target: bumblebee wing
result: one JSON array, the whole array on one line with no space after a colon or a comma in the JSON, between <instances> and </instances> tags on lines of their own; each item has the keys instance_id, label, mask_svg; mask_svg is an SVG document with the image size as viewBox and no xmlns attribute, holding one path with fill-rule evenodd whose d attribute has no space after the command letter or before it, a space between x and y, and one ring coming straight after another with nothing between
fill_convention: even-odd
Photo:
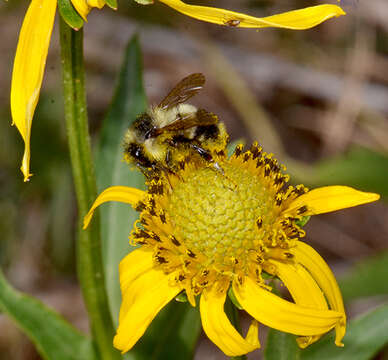
<instances>
[{"instance_id":1,"label":"bumblebee wing","mask_svg":"<svg viewBox=\"0 0 388 360\"><path fill-rule=\"evenodd\" d=\"M177 120L172 123L161 128L156 129L153 133L154 138L164 132L175 131L179 131L189 129L196 126L204 126L215 125L218 121L218 117L213 113L207 111L203 109L199 109L197 112L188 114L181 117Z\"/></svg>"},{"instance_id":2,"label":"bumblebee wing","mask_svg":"<svg viewBox=\"0 0 388 360\"><path fill-rule=\"evenodd\" d=\"M164 110L177 106L177 105L185 102L196 94L202 89L205 82L205 76L201 73L195 73L186 77L179 82L161 102L158 107Z\"/></svg>"}]
</instances>

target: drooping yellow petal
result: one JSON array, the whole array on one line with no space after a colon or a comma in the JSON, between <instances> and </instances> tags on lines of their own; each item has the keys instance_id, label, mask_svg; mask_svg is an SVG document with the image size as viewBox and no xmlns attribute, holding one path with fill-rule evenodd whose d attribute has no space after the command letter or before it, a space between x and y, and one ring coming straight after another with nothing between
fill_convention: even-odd
<instances>
[{"instance_id":1,"label":"drooping yellow petal","mask_svg":"<svg viewBox=\"0 0 388 360\"><path fill-rule=\"evenodd\" d=\"M90 222L94 213L95 209L100 205L106 202L111 201L116 201L130 204L134 206L147 194L143 191L135 188L133 188L122 186L113 186L104 190L97 198L88 213L84 218L83 229L86 229Z\"/></svg>"},{"instance_id":2,"label":"drooping yellow petal","mask_svg":"<svg viewBox=\"0 0 388 360\"><path fill-rule=\"evenodd\" d=\"M100 9L106 4L106 1L104 0L87 0L87 3L91 8L96 7Z\"/></svg>"},{"instance_id":3,"label":"drooping yellow petal","mask_svg":"<svg viewBox=\"0 0 388 360\"><path fill-rule=\"evenodd\" d=\"M332 272L329 267L319 254L311 247L303 242L298 241L296 246L289 251L295 256L295 260L301 264L307 269L324 293L330 305L330 308L343 314L341 320L336 326L336 338L335 342L337 346L344 346L341 342L346 332L346 319L342 296L336 280Z\"/></svg>"},{"instance_id":4,"label":"drooping yellow petal","mask_svg":"<svg viewBox=\"0 0 388 360\"><path fill-rule=\"evenodd\" d=\"M119 326L114 341L114 346L124 353L130 350L145 331L151 322L163 307L182 290L177 286L172 286L175 273L165 275L162 270L150 269L135 278L122 295L122 302L120 310Z\"/></svg>"},{"instance_id":5,"label":"drooping yellow petal","mask_svg":"<svg viewBox=\"0 0 388 360\"><path fill-rule=\"evenodd\" d=\"M276 275L281 279L293 298L296 304L307 307L324 310L328 310L328 305L321 289L313 278L303 266L297 263L295 264L288 264L280 261L270 260L270 262L274 264L277 270ZM298 345L302 348L306 347L319 339L322 335L317 335L313 336L301 337L297 338Z\"/></svg>"},{"instance_id":6,"label":"drooping yellow petal","mask_svg":"<svg viewBox=\"0 0 388 360\"><path fill-rule=\"evenodd\" d=\"M91 6L88 5L88 1L84 0L71 0L72 3L74 7L81 17L87 22L87 16L89 13L91 9Z\"/></svg>"},{"instance_id":7,"label":"drooping yellow petal","mask_svg":"<svg viewBox=\"0 0 388 360\"><path fill-rule=\"evenodd\" d=\"M285 300L267 290L262 288L247 276L241 286L237 282L233 282L233 288L235 296L240 304L250 315L263 324L281 331L304 336L320 335L328 331L334 327L344 314L331 310L321 310L300 306Z\"/></svg>"},{"instance_id":8,"label":"drooping yellow petal","mask_svg":"<svg viewBox=\"0 0 388 360\"><path fill-rule=\"evenodd\" d=\"M11 110L13 122L18 129L25 143L25 147L21 169L24 175L24 181L28 181L30 175L30 141L32 120L39 97L50 40L53 27L57 3L57 0L32 0L25 16L19 37L13 68L11 90Z\"/></svg>"},{"instance_id":9,"label":"drooping yellow petal","mask_svg":"<svg viewBox=\"0 0 388 360\"><path fill-rule=\"evenodd\" d=\"M272 27L285 28L299 30L307 29L315 26L330 18L345 15L345 13L338 5L325 4L287 12L262 18L255 17L232 11L224 9L186 4L179 0L159 0L159 1L188 16L204 21L217 24L237 27L252 28L257 28Z\"/></svg>"},{"instance_id":10,"label":"drooping yellow petal","mask_svg":"<svg viewBox=\"0 0 388 360\"><path fill-rule=\"evenodd\" d=\"M303 215L315 215L334 211L342 209L356 206L372 202L378 200L381 196L377 194L359 191L350 187L344 186L327 186L312 190L300 196L290 203L287 209L284 210L285 213L295 211L305 206L307 207L307 212L303 212Z\"/></svg>"},{"instance_id":11,"label":"drooping yellow petal","mask_svg":"<svg viewBox=\"0 0 388 360\"><path fill-rule=\"evenodd\" d=\"M324 310L329 309L322 291L312 277L306 270L304 267L299 264L289 264L274 260L269 261L274 264L277 270L276 274L282 281L286 287L288 289L296 304L307 307Z\"/></svg>"},{"instance_id":12,"label":"drooping yellow petal","mask_svg":"<svg viewBox=\"0 0 388 360\"><path fill-rule=\"evenodd\" d=\"M254 350L260 347L260 344L258 340L258 326L257 322L252 323L246 339L242 337L230 322L224 311L224 305L226 297L226 291L220 293L215 283L210 289L205 289L201 295L200 304L200 310L203 329L211 341L215 343L227 356L237 356L245 354Z\"/></svg>"}]
</instances>

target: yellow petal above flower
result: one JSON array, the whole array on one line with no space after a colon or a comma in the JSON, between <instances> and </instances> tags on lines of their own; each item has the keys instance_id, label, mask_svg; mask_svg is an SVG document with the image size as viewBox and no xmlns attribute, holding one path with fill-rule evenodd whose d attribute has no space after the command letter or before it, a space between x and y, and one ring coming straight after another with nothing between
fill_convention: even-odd
<instances>
[{"instance_id":1,"label":"yellow petal above flower","mask_svg":"<svg viewBox=\"0 0 388 360\"><path fill-rule=\"evenodd\" d=\"M71 0L72 4L81 17L86 21L87 21L87 16L89 13L91 9L91 7L86 0Z\"/></svg>"},{"instance_id":2,"label":"yellow petal above flower","mask_svg":"<svg viewBox=\"0 0 388 360\"><path fill-rule=\"evenodd\" d=\"M138 189L122 186L114 186L109 188L108 188L101 193L97 198L88 213L84 218L84 223L83 228L86 229L90 222L94 213L95 209L102 204L106 202L112 201L116 201L126 203L133 205L136 205L146 194L145 192Z\"/></svg>"},{"instance_id":3,"label":"yellow petal above flower","mask_svg":"<svg viewBox=\"0 0 388 360\"><path fill-rule=\"evenodd\" d=\"M205 290L201 296L200 305L200 309L203 329L211 341L212 340L227 356L237 356L245 354L254 350L260 347L260 344L258 340L258 325L255 321L251 326L250 331L246 339L243 338L233 326L230 322L224 311L224 307L227 291L219 292L216 286L214 286L209 290Z\"/></svg>"},{"instance_id":4,"label":"yellow petal above flower","mask_svg":"<svg viewBox=\"0 0 388 360\"><path fill-rule=\"evenodd\" d=\"M11 88L11 104L12 124L15 124L24 141L25 148L22 163L21 170L24 176L24 181L28 181L31 175L30 170L30 147L31 129L32 121L39 97L41 88L50 41L55 18L57 4L57 0L32 0L25 16L19 37L13 68ZM74 7L85 20L87 15L93 6L100 8L105 4L105 0L71 0Z\"/></svg>"},{"instance_id":5,"label":"yellow petal above flower","mask_svg":"<svg viewBox=\"0 0 388 360\"><path fill-rule=\"evenodd\" d=\"M20 34L13 67L11 91L11 110L13 122L18 129L25 143L25 147L21 169L24 175L24 181L28 181L30 175L30 143L32 119L38 100L42 82L50 40L54 22L57 3L57 0L32 0L24 19Z\"/></svg>"},{"instance_id":6,"label":"yellow petal above flower","mask_svg":"<svg viewBox=\"0 0 388 360\"><path fill-rule=\"evenodd\" d=\"M94 7L96 7L100 9L106 4L105 0L87 0L88 5L93 8Z\"/></svg>"},{"instance_id":7,"label":"yellow petal above flower","mask_svg":"<svg viewBox=\"0 0 388 360\"><path fill-rule=\"evenodd\" d=\"M314 6L298 10L295 10L267 17L259 18L228 10L225 9L187 4L179 0L159 0L159 1L188 16L207 22L223 25L246 28L262 28L269 27L286 28L296 30L301 30L308 29L317 25L330 18L345 15L345 12L337 5L326 4Z\"/></svg>"},{"instance_id":8,"label":"yellow petal above flower","mask_svg":"<svg viewBox=\"0 0 388 360\"><path fill-rule=\"evenodd\" d=\"M314 189L302 195L293 201L285 211L286 212L291 212L307 206L307 211L303 211L303 215L315 215L334 211L364 204L376 201L381 197L377 194L359 191L347 186L328 186Z\"/></svg>"}]
</instances>

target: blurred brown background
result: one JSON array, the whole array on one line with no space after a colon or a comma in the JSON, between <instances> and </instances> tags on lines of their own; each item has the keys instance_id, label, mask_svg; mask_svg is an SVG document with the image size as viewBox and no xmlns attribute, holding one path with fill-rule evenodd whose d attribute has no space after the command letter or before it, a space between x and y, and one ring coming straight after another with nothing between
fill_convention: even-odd
<instances>
[{"instance_id":1,"label":"blurred brown background","mask_svg":"<svg viewBox=\"0 0 388 360\"><path fill-rule=\"evenodd\" d=\"M348 14L306 31L267 29L257 31L216 26L185 17L158 3L151 6L141 6L130 0L119 2L119 10L115 12L108 8L92 11L85 28L85 56L91 133L97 134L111 98L117 73L127 41L135 32L139 33L144 55L145 88L151 103L159 101L173 85L189 73L202 71L207 79L206 87L192 102L217 114L225 122L233 140L243 139L248 143L257 139L268 152L274 152L288 167L295 180L316 186L335 183L355 186L364 190L388 192L388 2L384 0L343 0L341 4ZM32 172L36 175L25 185L19 169L23 147L16 128L10 128L9 94L12 65L19 29L29 1L0 2L1 56L0 75L0 262L10 280L16 287L37 297L55 308L80 329L86 330L88 325L75 275L74 246L76 210L64 127L57 27L53 34L42 92L32 128ZM312 219L307 226L307 240L324 256L339 277L363 259L380 253L388 248L388 207L381 202ZM304 0L217 0L197 3L226 8L259 16L264 16L320 3ZM0 359L40 359L26 337L19 332L9 320L0 314ZM198 348L196 359L225 359L220 351L204 338ZM352 302L347 309L350 315L358 314L386 299L375 297ZM251 354L250 358L259 358L260 351Z\"/></svg>"}]
</instances>

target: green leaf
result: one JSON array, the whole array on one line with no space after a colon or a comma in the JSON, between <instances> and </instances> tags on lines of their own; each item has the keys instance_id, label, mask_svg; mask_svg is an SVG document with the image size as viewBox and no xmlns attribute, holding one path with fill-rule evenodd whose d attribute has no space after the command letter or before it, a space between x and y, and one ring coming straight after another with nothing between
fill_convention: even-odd
<instances>
[{"instance_id":1,"label":"green leaf","mask_svg":"<svg viewBox=\"0 0 388 360\"><path fill-rule=\"evenodd\" d=\"M117 0L105 0L107 5L113 9L116 10L117 8Z\"/></svg>"},{"instance_id":2,"label":"green leaf","mask_svg":"<svg viewBox=\"0 0 388 360\"><path fill-rule=\"evenodd\" d=\"M355 187L361 190L376 192L386 199L388 198L388 191L386 170L388 167L388 157L364 148L354 147L346 154L323 161L314 166L313 178L309 180L314 186L325 185L336 185L341 184Z\"/></svg>"},{"instance_id":3,"label":"green leaf","mask_svg":"<svg viewBox=\"0 0 388 360\"><path fill-rule=\"evenodd\" d=\"M300 355L301 351L298 346L296 340L296 336L291 334L286 333L273 329L269 329L268 334L266 346L265 350L264 355L265 360L296 360L300 359Z\"/></svg>"},{"instance_id":4,"label":"green leaf","mask_svg":"<svg viewBox=\"0 0 388 360\"><path fill-rule=\"evenodd\" d=\"M144 188L144 179L142 174L135 169L131 169L123 160L123 149L122 145L123 137L128 127L135 119L138 114L146 110L146 96L143 88L142 71L142 57L137 37L133 37L126 50L113 99L109 110L102 127L99 144L97 149L96 170L98 190L102 191L109 186L118 185L140 188ZM114 323L117 327L118 316L121 300L121 296L119 286L118 265L121 259L133 249L128 242L128 236L138 215L130 206L115 202L111 202L101 207L101 221L103 256L105 271L105 277L110 309Z\"/></svg>"},{"instance_id":5,"label":"green leaf","mask_svg":"<svg viewBox=\"0 0 388 360\"><path fill-rule=\"evenodd\" d=\"M5 278L0 269L0 309L12 319L30 339L35 345L38 351L44 359L51 360L91 360L98 359L91 340L82 335L59 315L47 307L37 300L27 295L21 293L12 288Z\"/></svg>"},{"instance_id":6,"label":"green leaf","mask_svg":"<svg viewBox=\"0 0 388 360\"><path fill-rule=\"evenodd\" d=\"M58 0L58 8L61 16L66 23L75 30L77 30L81 29L84 23L84 21L80 15L77 12L73 6L70 0Z\"/></svg>"},{"instance_id":7,"label":"green leaf","mask_svg":"<svg viewBox=\"0 0 388 360\"><path fill-rule=\"evenodd\" d=\"M372 359L374 355L388 343L388 305L384 305L350 322L347 329L347 333L343 341L345 345L343 348L334 346L334 333L327 335L316 343L301 351L301 360L320 360L324 359L337 360L365 360Z\"/></svg>"},{"instance_id":8,"label":"green leaf","mask_svg":"<svg viewBox=\"0 0 388 360\"><path fill-rule=\"evenodd\" d=\"M370 258L358 264L347 274L341 278L339 282L342 294L344 298L345 302L347 302L357 298L364 297L382 295L388 294L388 281L387 283L388 275L388 253L384 253L372 258Z\"/></svg>"},{"instance_id":9,"label":"green leaf","mask_svg":"<svg viewBox=\"0 0 388 360\"><path fill-rule=\"evenodd\" d=\"M128 355L127 360L173 360L192 359L195 347L201 328L201 324L198 309L193 307L188 303L181 303L173 301L162 310L135 347Z\"/></svg>"}]
</instances>

